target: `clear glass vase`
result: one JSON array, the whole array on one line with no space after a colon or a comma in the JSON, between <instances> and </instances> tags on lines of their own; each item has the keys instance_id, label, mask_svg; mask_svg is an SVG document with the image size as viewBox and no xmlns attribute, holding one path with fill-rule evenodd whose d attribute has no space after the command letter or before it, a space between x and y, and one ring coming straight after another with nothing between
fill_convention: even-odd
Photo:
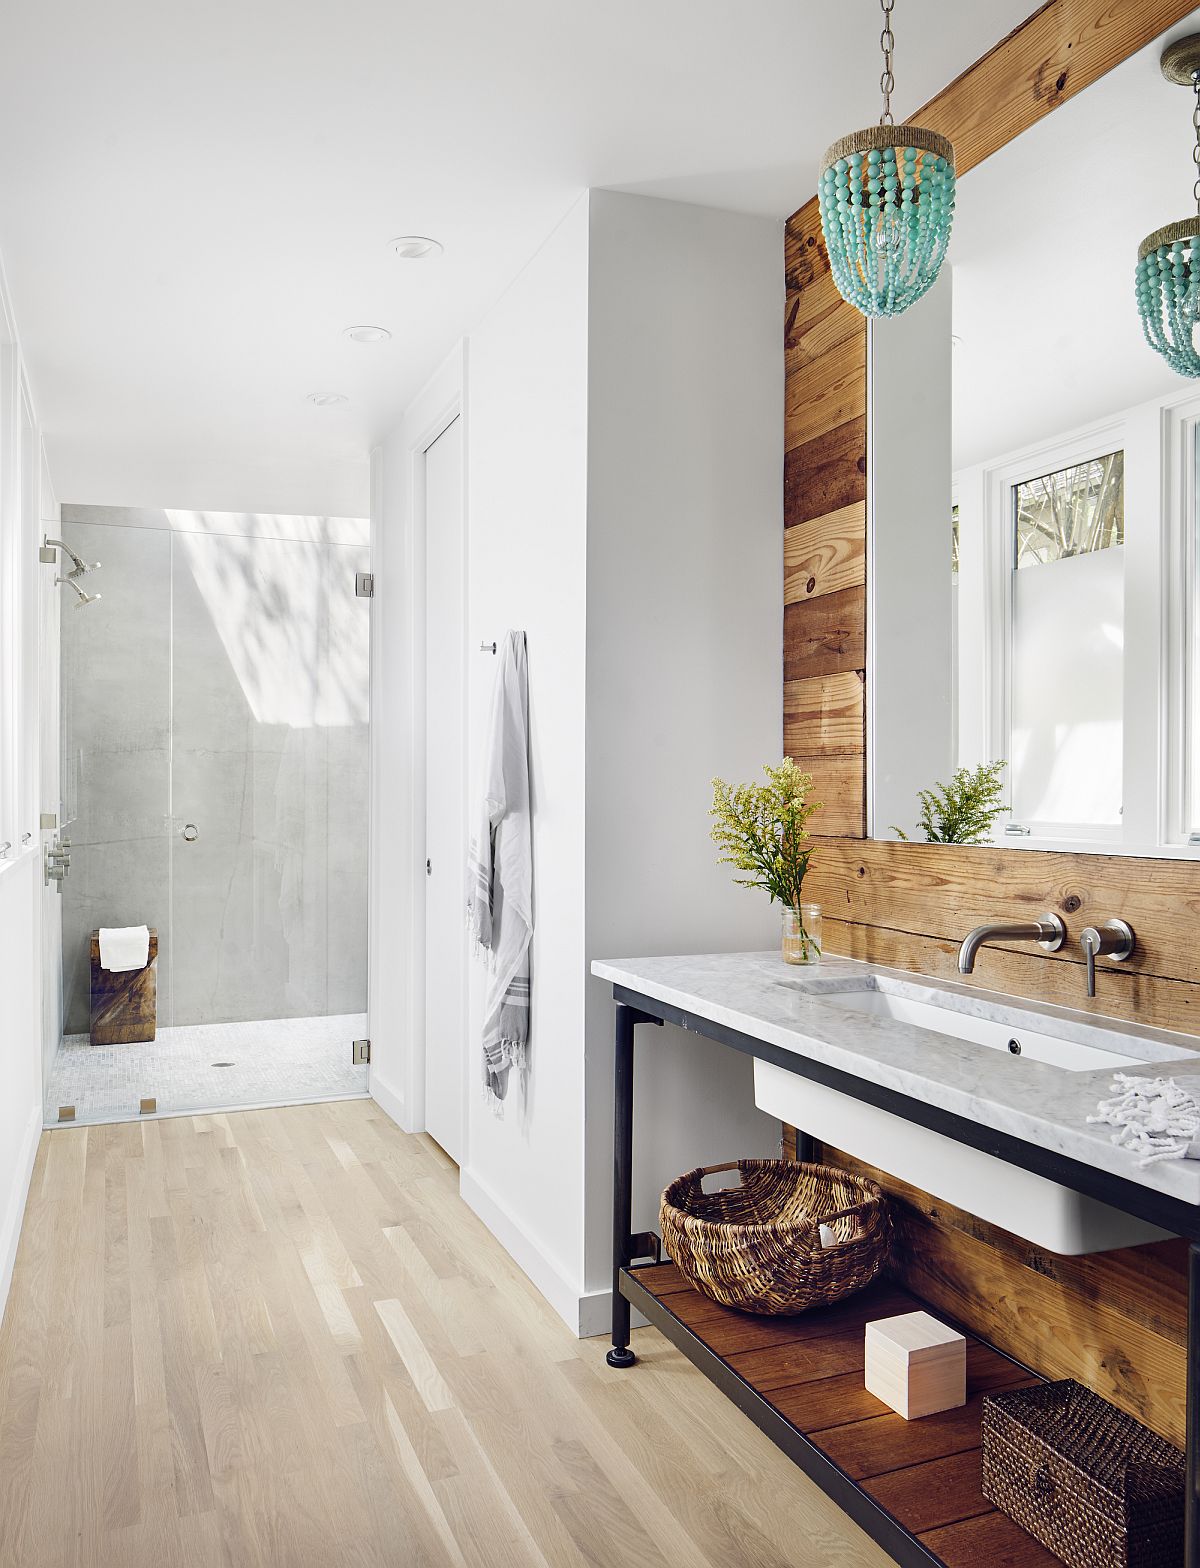
<instances>
[{"instance_id":1,"label":"clear glass vase","mask_svg":"<svg viewBox=\"0 0 1200 1568\"><path fill-rule=\"evenodd\" d=\"M797 965L811 965L820 962L822 950L821 909L818 904L802 903L797 907L784 908L782 912L782 957L785 962Z\"/></svg>"}]
</instances>

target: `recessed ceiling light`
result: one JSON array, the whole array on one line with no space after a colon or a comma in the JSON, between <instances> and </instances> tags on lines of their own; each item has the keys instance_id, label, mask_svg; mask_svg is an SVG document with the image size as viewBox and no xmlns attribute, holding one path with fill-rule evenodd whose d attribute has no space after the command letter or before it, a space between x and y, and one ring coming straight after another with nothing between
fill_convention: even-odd
<instances>
[{"instance_id":1,"label":"recessed ceiling light","mask_svg":"<svg viewBox=\"0 0 1200 1568\"><path fill-rule=\"evenodd\" d=\"M348 340L361 343L377 343L389 341L392 334L388 329L380 326L362 324L349 327L344 330L342 335Z\"/></svg>"},{"instance_id":2,"label":"recessed ceiling light","mask_svg":"<svg viewBox=\"0 0 1200 1568\"><path fill-rule=\"evenodd\" d=\"M348 401L347 395L333 392L314 392L307 395L307 400L316 405L322 407L343 403Z\"/></svg>"},{"instance_id":3,"label":"recessed ceiling light","mask_svg":"<svg viewBox=\"0 0 1200 1568\"><path fill-rule=\"evenodd\" d=\"M430 258L441 254L444 248L440 242L424 236L409 235L392 239L388 246L399 259L413 260Z\"/></svg>"}]
</instances>

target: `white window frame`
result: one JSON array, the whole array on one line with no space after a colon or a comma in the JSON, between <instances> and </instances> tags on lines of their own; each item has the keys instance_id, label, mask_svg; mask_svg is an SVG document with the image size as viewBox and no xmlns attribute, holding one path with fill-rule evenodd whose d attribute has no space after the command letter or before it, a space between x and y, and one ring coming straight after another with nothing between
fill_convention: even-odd
<instances>
[{"instance_id":1,"label":"white window frame","mask_svg":"<svg viewBox=\"0 0 1200 1568\"><path fill-rule=\"evenodd\" d=\"M1200 830L1200 822L1191 823L1189 806L1200 765L1200 723L1192 734L1195 686L1200 677L1200 533L1200 394L1178 399L1163 410L1162 433L1165 530L1162 592L1165 643L1164 728L1166 739L1163 790L1164 850L1200 858L1200 843L1189 843L1189 834Z\"/></svg>"},{"instance_id":2,"label":"white window frame","mask_svg":"<svg viewBox=\"0 0 1200 1568\"><path fill-rule=\"evenodd\" d=\"M1024 449L982 469L983 545L984 705L983 726L988 760L1011 752L1014 584L1013 497L1017 484L1121 450L1125 453L1125 510L1129 517L1132 497L1136 516L1162 519L1161 466L1158 450L1158 420L1139 408ZM1135 669L1143 683L1148 675L1157 696L1162 658L1131 657L1131 649L1149 637L1160 641L1163 617L1157 595L1146 596L1147 579L1154 588L1162 546L1162 529L1138 524L1132 544L1127 527L1124 548L1125 584L1125 644L1123 708L1123 816L1120 825L1096 826L1070 822L1018 823L1009 812L997 820L996 841L1013 848L1147 853L1160 843L1158 798L1162 773L1158 702L1146 705L1143 684L1135 701ZM1069 627L1059 648L1047 650L1048 669L1054 660L1071 657ZM1146 735L1146 708L1152 708L1152 737Z\"/></svg>"}]
</instances>

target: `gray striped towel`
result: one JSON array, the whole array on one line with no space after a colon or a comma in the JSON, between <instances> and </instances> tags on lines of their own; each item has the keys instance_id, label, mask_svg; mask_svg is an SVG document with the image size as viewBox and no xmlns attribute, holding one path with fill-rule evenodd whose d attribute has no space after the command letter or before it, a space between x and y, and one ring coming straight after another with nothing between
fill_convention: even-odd
<instances>
[{"instance_id":1,"label":"gray striped towel","mask_svg":"<svg viewBox=\"0 0 1200 1568\"><path fill-rule=\"evenodd\" d=\"M510 1068L524 1069L531 1021L532 847L529 776L527 660L524 632L508 631L502 644L489 721L478 829L470 849L467 871L467 906L469 927L476 943L489 957L489 976L483 1034L485 1096L498 1114L507 1093Z\"/></svg>"}]
</instances>

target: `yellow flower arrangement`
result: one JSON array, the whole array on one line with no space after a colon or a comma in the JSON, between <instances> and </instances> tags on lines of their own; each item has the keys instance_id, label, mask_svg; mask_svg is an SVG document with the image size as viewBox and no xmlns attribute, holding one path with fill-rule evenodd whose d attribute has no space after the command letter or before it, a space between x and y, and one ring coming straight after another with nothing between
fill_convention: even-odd
<instances>
[{"instance_id":1,"label":"yellow flower arrangement","mask_svg":"<svg viewBox=\"0 0 1200 1568\"><path fill-rule=\"evenodd\" d=\"M822 805L807 798L812 786L812 776L801 770L791 758L784 758L780 765L764 765L767 783L731 786L719 778L713 780L712 839L722 852L718 860L748 875L734 879L739 886L764 888L772 899L788 908L799 909L803 882L814 851L809 841L807 823Z\"/></svg>"}]
</instances>

